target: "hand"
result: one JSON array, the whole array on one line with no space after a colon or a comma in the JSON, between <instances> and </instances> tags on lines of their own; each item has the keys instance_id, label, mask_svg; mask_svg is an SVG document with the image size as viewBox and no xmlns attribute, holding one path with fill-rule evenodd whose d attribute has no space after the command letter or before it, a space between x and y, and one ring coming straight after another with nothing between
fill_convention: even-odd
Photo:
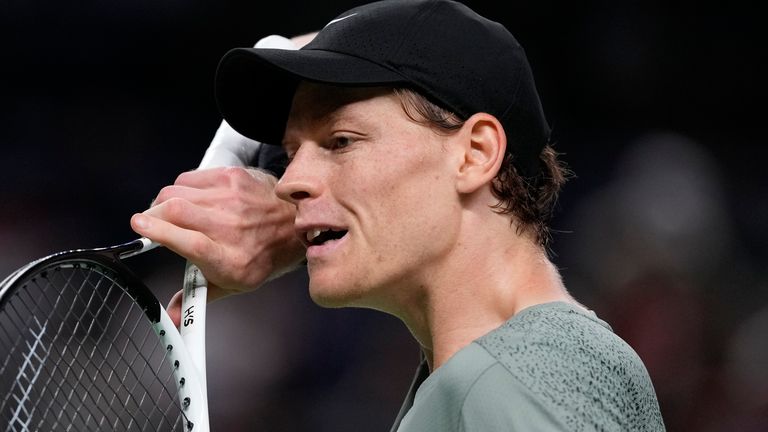
<instances>
[{"instance_id":1,"label":"hand","mask_svg":"<svg viewBox=\"0 0 768 432\"><path fill-rule=\"evenodd\" d=\"M173 185L162 189L150 209L131 218L131 226L137 233L165 246L184 257L200 268L209 283L209 301L231 294L254 290L266 282L296 268L303 260L305 249L293 230L295 207L277 198L273 190L278 179L268 173L252 168L227 167L186 172L180 175Z\"/></svg>"},{"instance_id":2,"label":"hand","mask_svg":"<svg viewBox=\"0 0 768 432\"><path fill-rule=\"evenodd\" d=\"M179 176L173 186L165 187L155 201L151 209L132 217L131 224L134 231L180 254L199 267L208 281L208 302L231 294L256 289L265 282L296 268L305 257L305 248L295 235L293 228L296 207L278 199L274 193L276 177L256 169L229 168L190 171ZM255 47L270 48L298 49L313 39L318 32L310 32L290 39L277 35L268 36L258 41ZM246 146L231 145L231 141L245 139L223 120L215 139L230 141L220 147L231 149L250 148ZM168 313L178 327L180 319L182 290L173 296L167 308ZM245 159L242 154L230 154L235 159L227 160L236 164ZM218 152L215 156L221 159L222 155Z\"/></svg>"}]
</instances>

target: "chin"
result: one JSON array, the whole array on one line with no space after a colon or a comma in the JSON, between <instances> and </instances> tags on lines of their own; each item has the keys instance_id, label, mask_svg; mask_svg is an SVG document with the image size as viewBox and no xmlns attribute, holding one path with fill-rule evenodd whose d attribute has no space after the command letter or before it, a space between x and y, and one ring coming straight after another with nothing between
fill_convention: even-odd
<instances>
[{"instance_id":1,"label":"chin","mask_svg":"<svg viewBox=\"0 0 768 432\"><path fill-rule=\"evenodd\" d=\"M310 297L315 304L323 308L327 308L332 309L348 307L350 306L348 303L334 297L314 295L310 293Z\"/></svg>"},{"instance_id":2,"label":"chin","mask_svg":"<svg viewBox=\"0 0 768 432\"><path fill-rule=\"evenodd\" d=\"M327 308L360 307L365 307L365 299L364 290L353 288L354 284L347 284L337 280L329 281L316 280L310 277L309 290L309 295L313 302L322 307Z\"/></svg>"},{"instance_id":3,"label":"chin","mask_svg":"<svg viewBox=\"0 0 768 432\"><path fill-rule=\"evenodd\" d=\"M313 302L322 307L327 308L341 308L349 305L349 293L337 283L331 284L326 284L310 279L309 288L309 295Z\"/></svg>"}]
</instances>

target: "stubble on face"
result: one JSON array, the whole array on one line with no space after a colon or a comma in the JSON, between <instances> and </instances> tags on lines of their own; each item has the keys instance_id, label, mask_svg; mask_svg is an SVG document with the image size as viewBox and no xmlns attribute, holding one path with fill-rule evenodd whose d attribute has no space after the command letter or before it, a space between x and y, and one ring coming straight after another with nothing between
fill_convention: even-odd
<instances>
[{"instance_id":1,"label":"stubble on face","mask_svg":"<svg viewBox=\"0 0 768 432\"><path fill-rule=\"evenodd\" d=\"M311 158L301 154L294 169L304 171L300 180L315 182L315 195L298 201L298 218L319 219L330 218L349 229L336 249L309 262L310 292L316 303L329 307L353 306L392 311L399 308L425 286L425 281L454 246L458 229L455 216L458 207L458 198L451 184L452 170L444 138L406 116L400 100L387 89L341 89L329 86L303 85L298 89L286 134L287 150L311 153ZM329 145L338 136L353 136L350 145L340 150Z\"/></svg>"}]
</instances>

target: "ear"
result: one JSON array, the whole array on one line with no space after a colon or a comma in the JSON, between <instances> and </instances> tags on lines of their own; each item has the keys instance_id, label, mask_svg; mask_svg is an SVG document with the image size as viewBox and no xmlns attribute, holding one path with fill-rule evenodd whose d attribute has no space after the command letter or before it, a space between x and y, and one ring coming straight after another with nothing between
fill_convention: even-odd
<instances>
[{"instance_id":1,"label":"ear","mask_svg":"<svg viewBox=\"0 0 768 432\"><path fill-rule=\"evenodd\" d=\"M462 143L463 159L457 178L457 188L460 193L472 193L483 186L492 182L499 170L504 158L506 150L506 136L502 126L496 117L486 113L477 113L468 119L464 124L462 134L463 139Z\"/></svg>"}]
</instances>

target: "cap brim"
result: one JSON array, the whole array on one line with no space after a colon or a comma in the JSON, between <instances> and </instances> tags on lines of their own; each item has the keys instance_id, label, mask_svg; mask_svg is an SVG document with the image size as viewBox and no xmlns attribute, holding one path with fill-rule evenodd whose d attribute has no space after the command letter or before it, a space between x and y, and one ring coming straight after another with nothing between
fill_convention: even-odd
<instances>
[{"instance_id":1,"label":"cap brim","mask_svg":"<svg viewBox=\"0 0 768 432\"><path fill-rule=\"evenodd\" d=\"M294 50L255 48L236 48L228 52L221 60L216 73L215 92L218 107L225 120L239 133L249 138L268 144L280 145L296 86L302 80L350 86L369 86L407 83L407 79L393 70L379 64L348 55L328 51L308 49Z\"/></svg>"}]
</instances>

